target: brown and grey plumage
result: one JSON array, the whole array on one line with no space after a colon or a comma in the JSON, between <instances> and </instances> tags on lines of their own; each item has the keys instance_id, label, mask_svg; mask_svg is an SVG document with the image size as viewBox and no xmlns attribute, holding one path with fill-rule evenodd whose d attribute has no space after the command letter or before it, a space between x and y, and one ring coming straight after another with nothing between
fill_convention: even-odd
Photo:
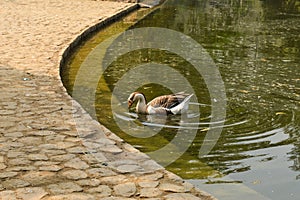
<instances>
[{"instance_id":1,"label":"brown and grey plumage","mask_svg":"<svg viewBox=\"0 0 300 200\"><path fill-rule=\"evenodd\" d=\"M136 111L137 113L148 114L179 114L184 113L188 110L188 106L190 99L193 95L194 94L186 94L182 92L174 94L160 96L155 98L147 104L145 95L142 93L138 92L135 92L131 93L128 99L128 107L131 107L133 103L137 101Z\"/></svg>"}]
</instances>

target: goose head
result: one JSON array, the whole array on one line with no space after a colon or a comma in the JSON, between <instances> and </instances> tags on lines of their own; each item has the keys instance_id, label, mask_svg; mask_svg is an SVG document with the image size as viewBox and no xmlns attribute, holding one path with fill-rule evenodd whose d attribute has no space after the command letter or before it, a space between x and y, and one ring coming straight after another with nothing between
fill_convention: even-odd
<instances>
[{"instance_id":1,"label":"goose head","mask_svg":"<svg viewBox=\"0 0 300 200\"><path fill-rule=\"evenodd\" d=\"M128 107L129 109L136 100L136 98L135 93L131 93L127 100L128 104Z\"/></svg>"},{"instance_id":2,"label":"goose head","mask_svg":"<svg viewBox=\"0 0 300 200\"><path fill-rule=\"evenodd\" d=\"M128 101L128 107L129 109L132 105L133 104L136 102L145 104L146 102L144 94L143 94L139 92L133 92L133 94L132 92L128 98L127 103Z\"/></svg>"}]
</instances>

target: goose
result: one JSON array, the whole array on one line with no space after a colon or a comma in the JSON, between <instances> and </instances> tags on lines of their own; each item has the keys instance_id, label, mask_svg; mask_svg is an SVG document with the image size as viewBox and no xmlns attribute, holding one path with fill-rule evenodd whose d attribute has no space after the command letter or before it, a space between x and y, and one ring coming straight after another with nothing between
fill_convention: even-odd
<instances>
[{"instance_id":1,"label":"goose","mask_svg":"<svg viewBox=\"0 0 300 200\"><path fill-rule=\"evenodd\" d=\"M130 108L134 102L137 102L136 108L136 112L140 114L170 114L174 115L179 114L186 113L188 109L190 98L194 95L192 94L186 94L183 92L179 92L179 93L160 96L157 97L152 100L147 104L146 98L144 94L140 92L135 92L131 93L127 101L128 101L128 108Z\"/></svg>"}]
</instances>

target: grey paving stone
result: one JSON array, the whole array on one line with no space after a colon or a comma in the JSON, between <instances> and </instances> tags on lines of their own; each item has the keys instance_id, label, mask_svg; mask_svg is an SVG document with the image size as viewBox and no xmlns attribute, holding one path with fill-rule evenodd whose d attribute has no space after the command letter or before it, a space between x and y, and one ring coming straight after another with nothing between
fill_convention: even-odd
<instances>
[{"instance_id":1,"label":"grey paving stone","mask_svg":"<svg viewBox=\"0 0 300 200\"><path fill-rule=\"evenodd\" d=\"M62 155L66 153L66 151L65 150L61 150L49 149L43 149L42 148L41 153L47 154L49 157L57 155Z\"/></svg>"},{"instance_id":2,"label":"grey paving stone","mask_svg":"<svg viewBox=\"0 0 300 200\"><path fill-rule=\"evenodd\" d=\"M121 173L126 173L139 172L144 171L144 169L138 165L121 165L117 167L116 166L116 170Z\"/></svg>"},{"instance_id":3,"label":"grey paving stone","mask_svg":"<svg viewBox=\"0 0 300 200\"><path fill-rule=\"evenodd\" d=\"M18 188L25 187L30 185L30 183L23 180L14 178L15 179L9 179L2 182L3 187L5 187L7 189L13 189Z\"/></svg>"},{"instance_id":4,"label":"grey paving stone","mask_svg":"<svg viewBox=\"0 0 300 200\"><path fill-rule=\"evenodd\" d=\"M46 155L42 154L29 154L28 157L29 160L34 161L44 161L48 160L48 157Z\"/></svg>"},{"instance_id":5,"label":"grey paving stone","mask_svg":"<svg viewBox=\"0 0 300 200\"><path fill-rule=\"evenodd\" d=\"M140 197L145 198L149 198L161 196L163 192L157 188L142 188L140 192Z\"/></svg>"},{"instance_id":6,"label":"grey paving stone","mask_svg":"<svg viewBox=\"0 0 300 200\"><path fill-rule=\"evenodd\" d=\"M65 161L65 162L70 160L76 157L75 156L74 154L63 154L61 155L57 155L53 156L52 155L50 159L54 161L58 161L61 162Z\"/></svg>"},{"instance_id":7,"label":"grey paving stone","mask_svg":"<svg viewBox=\"0 0 300 200\"><path fill-rule=\"evenodd\" d=\"M77 184L81 186L90 186L94 187L99 186L101 182L100 181L100 180L94 178L92 179L88 179L80 180L76 181Z\"/></svg>"},{"instance_id":8,"label":"grey paving stone","mask_svg":"<svg viewBox=\"0 0 300 200\"><path fill-rule=\"evenodd\" d=\"M148 160L142 163L141 164L145 170L149 170L147 171L153 172L159 170L163 170L164 168L160 165L154 161L152 160Z\"/></svg>"},{"instance_id":9,"label":"grey paving stone","mask_svg":"<svg viewBox=\"0 0 300 200\"><path fill-rule=\"evenodd\" d=\"M188 182L184 182L183 185L183 186L185 190L185 192L190 192L194 187L194 185Z\"/></svg>"},{"instance_id":10,"label":"grey paving stone","mask_svg":"<svg viewBox=\"0 0 300 200\"><path fill-rule=\"evenodd\" d=\"M30 134L28 135L35 136L52 136L57 134L53 131L45 130L37 130L35 131L30 132Z\"/></svg>"},{"instance_id":11,"label":"grey paving stone","mask_svg":"<svg viewBox=\"0 0 300 200\"><path fill-rule=\"evenodd\" d=\"M119 184L114 186L113 189L116 194L120 196L126 197L130 197L134 195L135 194L137 190L135 184L130 182L131 183L125 183Z\"/></svg>"},{"instance_id":12,"label":"grey paving stone","mask_svg":"<svg viewBox=\"0 0 300 200\"><path fill-rule=\"evenodd\" d=\"M27 146L32 145L30 146L35 145L33 146L43 143L42 138L38 137L23 137L19 139L18 138L18 142L19 142Z\"/></svg>"},{"instance_id":13,"label":"grey paving stone","mask_svg":"<svg viewBox=\"0 0 300 200\"><path fill-rule=\"evenodd\" d=\"M162 174L164 173L158 172L154 173L148 175L145 175L140 177L140 180L151 181L157 181L165 176Z\"/></svg>"},{"instance_id":14,"label":"grey paving stone","mask_svg":"<svg viewBox=\"0 0 300 200\"><path fill-rule=\"evenodd\" d=\"M56 184L52 184L47 187L51 193L55 195L60 194L65 194L75 192L80 192L84 189L83 188L79 186L79 185L72 182L63 182Z\"/></svg>"},{"instance_id":15,"label":"grey paving stone","mask_svg":"<svg viewBox=\"0 0 300 200\"><path fill-rule=\"evenodd\" d=\"M12 132L10 133L4 133L5 138L6 137L15 138L19 138L24 136L23 133L19 132Z\"/></svg>"},{"instance_id":16,"label":"grey paving stone","mask_svg":"<svg viewBox=\"0 0 300 200\"><path fill-rule=\"evenodd\" d=\"M29 171L33 171L37 169L35 166L17 166L15 167L10 167L7 169L8 171L21 172Z\"/></svg>"},{"instance_id":17,"label":"grey paving stone","mask_svg":"<svg viewBox=\"0 0 300 200\"><path fill-rule=\"evenodd\" d=\"M66 167L68 167L76 169L85 169L89 168L89 165L85 162L79 159L79 158L75 158L71 160L70 160L63 165Z\"/></svg>"},{"instance_id":18,"label":"grey paving stone","mask_svg":"<svg viewBox=\"0 0 300 200\"><path fill-rule=\"evenodd\" d=\"M172 192L181 193L185 192L185 188L181 185L177 185L169 183L162 183L161 185L160 183L159 189L165 191Z\"/></svg>"},{"instance_id":19,"label":"grey paving stone","mask_svg":"<svg viewBox=\"0 0 300 200\"><path fill-rule=\"evenodd\" d=\"M97 193L97 197L99 198L106 197L110 196L112 192L112 190L109 186L105 185L99 185L98 187L94 187L87 190L88 193Z\"/></svg>"},{"instance_id":20,"label":"grey paving stone","mask_svg":"<svg viewBox=\"0 0 300 200\"><path fill-rule=\"evenodd\" d=\"M37 171L39 172L34 171L30 171L23 175L22 176L21 178L27 182L28 182L33 186L39 186L41 185L53 183L57 178L57 174L53 172L43 171Z\"/></svg>"},{"instance_id":21,"label":"grey paving stone","mask_svg":"<svg viewBox=\"0 0 300 200\"><path fill-rule=\"evenodd\" d=\"M126 181L127 179L128 178L124 175L118 175L114 176L106 177L99 179L100 180L102 184L112 185L116 185Z\"/></svg>"},{"instance_id":22,"label":"grey paving stone","mask_svg":"<svg viewBox=\"0 0 300 200\"><path fill-rule=\"evenodd\" d=\"M106 146L102 146L98 149L104 152L114 153L115 154L121 153L124 151L117 146L115 145L104 145Z\"/></svg>"},{"instance_id":23,"label":"grey paving stone","mask_svg":"<svg viewBox=\"0 0 300 200\"><path fill-rule=\"evenodd\" d=\"M25 158L13 158L15 159L11 159L8 161L9 165L15 166L24 165L30 165L31 161L29 159Z\"/></svg>"},{"instance_id":24,"label":"grey paving stone","mask_svg":"<svg viewBox=\"0 0 300 200\"><path fill-rule=\"evenodd\" d=\"M142 182L138 182L138 185L143 188L154 188L158 186L159 185L159 181L140 181Z\"/></svg>"},{"instance_id":25,"label":"grey paving stone","mask_svg":"<svg viewBox=\"0 0 300 200\"><path fill-rule=\"evenodd\" d=\"M40 171L44 171L57 172L61 170L62 168L63 170L63 167L58 165L47 165L45 166L41 166L38 168Z\"/></svg>"},{"instance_id":26,"label":"grey paving stone","mask_svg":"<svg viewBox=\"0 0 300 200\"><path fill-rule=\"evenodd\" d=\"M28 187L26 188L21 188L16 190L16 193L17 197L22 199L23 200L39 200L48 194L43 188L39 187Z\"/></svg>"},{"instance_id":27,"label":"grey paving stone","mask_svg":"<svg viewBox=\"0 0 300 200\"><path fill-rule=\"evenodd\" d=\"M82 156L83 160L89 163L89 164L93 164L100 163L108 161L108 160L104 154L100 152L96 153L86 154Z\"/></svg>"},{"instance_id":28,"label":"grey paving stone","mask_svg":"<svg viewBox=\"0 0 300 200\"><path fill-rule=\"evenodd\" d=\"M61 162L46 161L36 161L35 163L34 161L34 166L48 166L60 164Z\"/></svg>"},{"instance_id":29,"label":"grey paving stone","mask_svg":"<svg viewBox=\"0 0 300 200\"><path fill-rule=\"evenodd\" d=\"M77 180L87 178L88 175L83 171L81 170L69 170L62 172L62 174L61 175L69 179L73 180Z\"/></svg>"},{"instance_id":30,"label":"grey paving stone","mask_svg":"<svg viewBox=\"0 0 300 200\"><path fill-rule=\"evenodd\" d=\"M169 194L165 196L165 199L168 200L201 200L201 198L200 198L188 193L172 193L174 194Z\"/></svg>"},{"instance_id":31,"label":"grey paving stone","mask_svg":"<svg viewBox=\"0 0 300 200\"><path fill-rule=\"evenodd\" d=\"M8 171L6 172L1 172L0 175L0 179L12 178L13 177L18 175L18 172L12 172Z\"/></svg>"},{"instance_id":32,"label":"grey paving stone","mask_svg":"<svg viewBox=\"0 0 300 200\"><path fill-rule=\"evenodd\" d=\"M56 145L60 148L65 149L73 147L77 145L76 143L72 142L57 142Z\"/></svg>"},{"instance_id":33,"label":"grey paving stone","mask_svg":"<svg viewBox=\"0 0 300 200\"><path fill-rule=\"evenodd\" d=\"M109 162L109 164L115 167L117 167L123 165L138 165L138 162L133 160L123 159L115 161L112 162Z\"/></svg>"},{"instance_id":34,"label":"grey paving stone","mask_svg":"<svg viewBox=\"0 0 300 200\"><path fill-rule=\"evenodd\" d=\"M104 167L98 168L99 167L95 168L94 168L86 170L89 175L96 177L104 177L113 176L117 175L117 173L108 168Z\"/></svg>"},{"instance_id":35,"label":"grey paving stone","mask_svg":"<svg viewBox=\"0 0 300 200\"><path fill-rule=\"evenodd\" d=\"M77 154L83 154L91 152L85 147L71 147L73 148L69 148L66 150L70 153Z\"/></svg>"}]
</instances>

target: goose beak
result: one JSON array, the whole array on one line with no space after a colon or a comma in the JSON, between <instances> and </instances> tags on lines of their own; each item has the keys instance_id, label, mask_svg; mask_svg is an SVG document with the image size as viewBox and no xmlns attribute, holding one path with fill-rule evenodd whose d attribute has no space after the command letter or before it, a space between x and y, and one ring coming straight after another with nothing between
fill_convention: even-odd
<instances>
[{"instance_id":1,"label":"goose beak","mask_svg":"<svg viewBox=\"0 0 300 200\"><path fill-rule=\"evenodd\" d=\"M128 103L128 108L130 108L132 106L133 102L129 100Z\"/></svg>"}]
</instances>

